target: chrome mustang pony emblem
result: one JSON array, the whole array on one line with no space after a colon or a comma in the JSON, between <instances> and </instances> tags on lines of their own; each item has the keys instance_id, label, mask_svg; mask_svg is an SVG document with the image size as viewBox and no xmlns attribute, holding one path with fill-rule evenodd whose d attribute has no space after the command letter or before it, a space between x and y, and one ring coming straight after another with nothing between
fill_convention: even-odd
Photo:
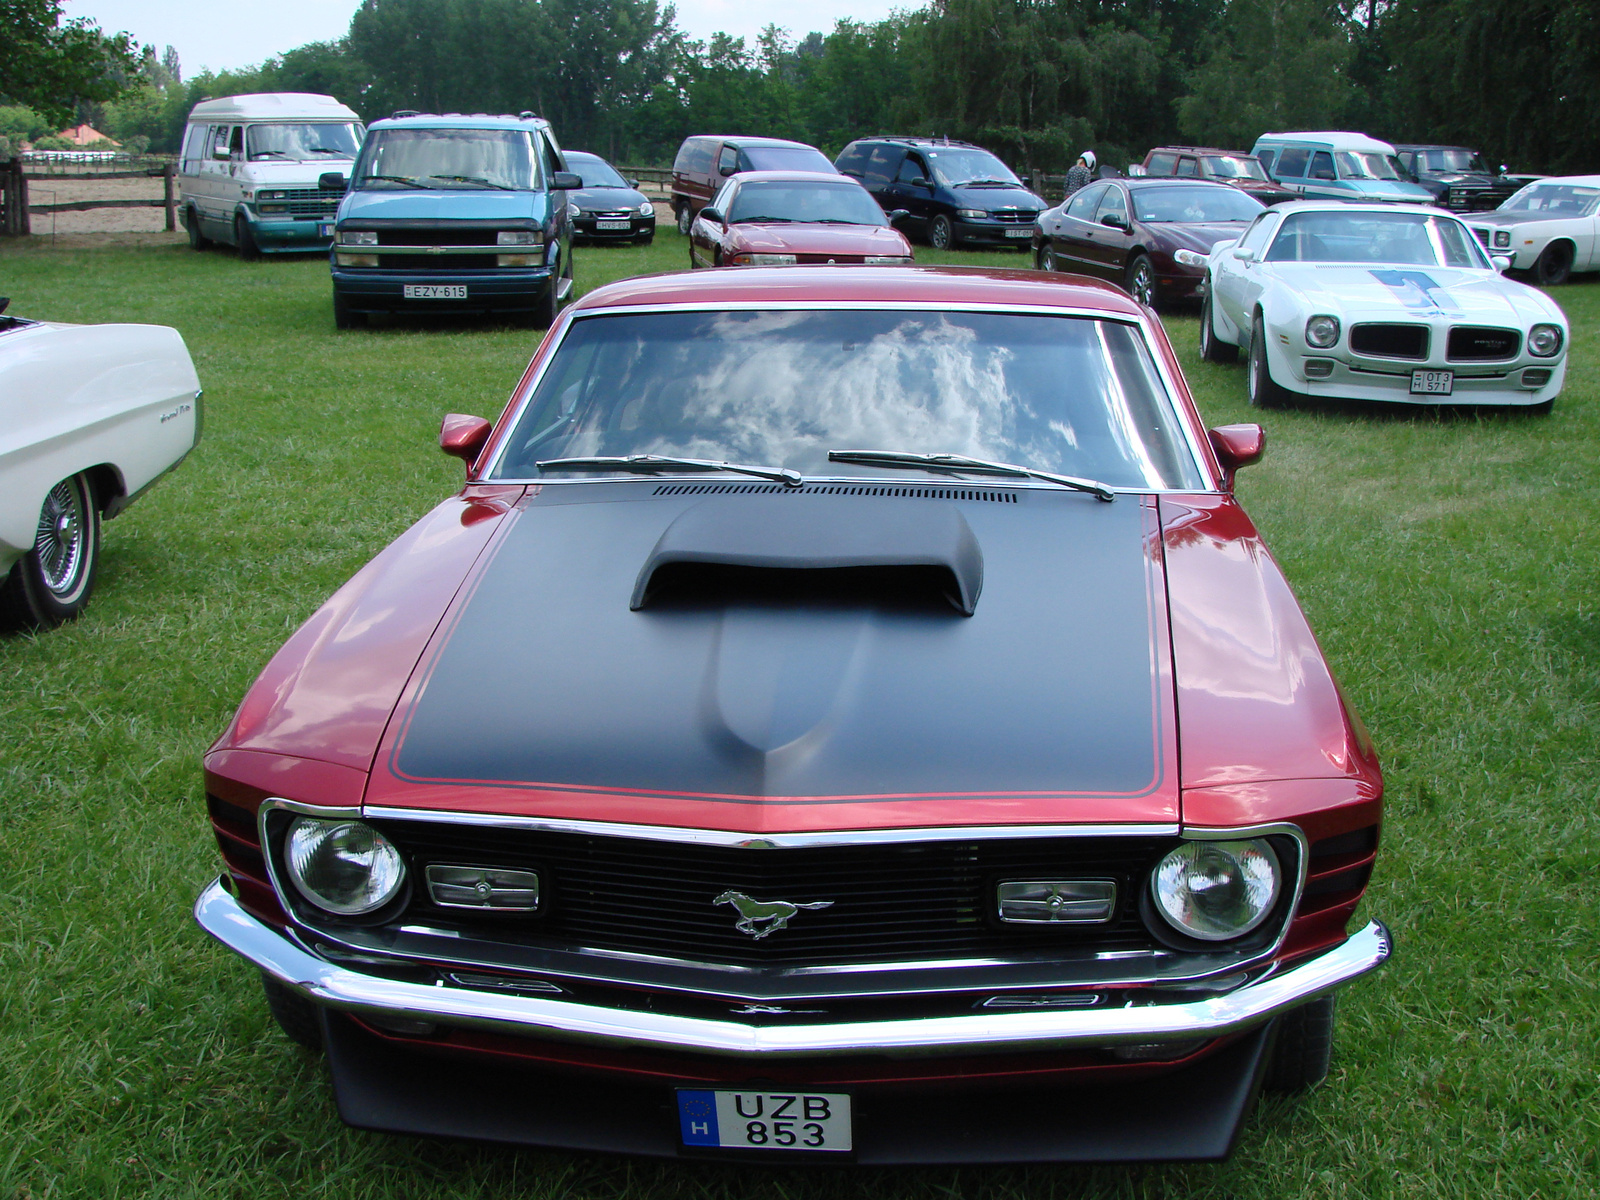
<instances>
[{"instance_id":1,"label":"chrome mustang pony emblem","mask_svg":"<svg viewBox=\"0 0 1600 1200\"><path fill-rule=\"evenodd\" d=\"M785 901L758 901L742 893L730 890L723 893L713 901L714 905L730 904L739 912L740 918L736 923L736 929L758 939L784 928L800 909L813 910L824 909L833 905L833 900L798 904Z\"/></svg>"}]
</instances>

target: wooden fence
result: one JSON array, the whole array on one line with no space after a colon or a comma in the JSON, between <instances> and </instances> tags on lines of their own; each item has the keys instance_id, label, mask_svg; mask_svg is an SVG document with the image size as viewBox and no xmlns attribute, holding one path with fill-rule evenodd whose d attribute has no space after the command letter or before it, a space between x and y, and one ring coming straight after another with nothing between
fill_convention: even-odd
<instances>
[{"instance_id":1,"label":"wooden fence","mask_svg":"<svg viewBox=\"0 0 1600 1200\"><path fill-rule=\"evenodd\" d=\"M38 163L17 158L0 164L0 236L28 236L31 232L30 214L84 211L103 208L165 208L165 231L177 230L177 208L176 163L168 160L135 167L129 162L107 164L114 169L92 169L90 164L67 161ZM97 199L33 205L29 198L29 182L104 180L160 177L164 195L158 199ZM55 165L67 169L51 170Z\"/></svg>"}]
</instances>

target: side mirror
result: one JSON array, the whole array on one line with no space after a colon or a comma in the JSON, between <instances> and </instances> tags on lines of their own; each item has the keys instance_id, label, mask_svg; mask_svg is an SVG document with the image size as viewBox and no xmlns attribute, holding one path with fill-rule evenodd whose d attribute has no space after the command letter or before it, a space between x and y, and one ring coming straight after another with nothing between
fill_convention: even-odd
<instances>
[{"instance_id":1,"label":"side mirror","mask_svg":"<svg viewBox=\"0 0 1600 1200\"><path fill-rule=\"evenodd\" d=\"M318 187L322 190L344 192L348 189L348 183L345 176L338 172L325 172L318 176Z\"/></svg>"},{"instance_id":2,"label":"side mirror","mask_svg":"<svg viewBox=\"0 0 1600 1200\"><path fill-rule=\"evenodd\" d=\"M721 177L730 177L737 173L737 169L736 165L732 166L728 165L723 165L719 167L718 172Z\"/></svg>"},{"instance_id":3,"label":"side mirror","mask_svg":"<svg viewBox=\"0 0 1600 1200\"><path fill-rule=\"evenodd\" d=\"M933 186L930 180L924 177L919 177L911 181L911 186L925 189L931 191Z\"/></svg>"},{"instance_id":4,"label":"side mirror","mask_svg":"<svg viewBox=\"0 0 1600 1200\"><path fill-rule=\"evenodd\" d=\"M1512 257L1504 255L1491 255L1491 262L1498 273L1503 273L1512 267L1513 261Z\"/></svg>"},{"instance_id":5,"label":"side mirror","mask_svg":"<svg viewBox=\"0 0 1600 1200\"><path fill-rule=\"evenodd\" d=\"M580 190L583 186L583 180L579 175L569 172L556 171L552 176L552 189L557 190Z\"/></svg>"},{"instance_id":6,"label":"side mirror","mask_svg":"<svg viewBox=\"0 0 1600 1200\"><path fill-rule=\"evenodd\" d=\"M1258 462L1264 453L1266 440L1265 432L1260 425L1251 423L1214 427L1208 431L1208 438L1225 474L1225 488L1232 491L1236 471L1240 468Z\"/></svg>"},{"instance_id":7,"label":"side mirror","mask_svg":"<svg viewBox=\"0 0 1600 1200\"><path fill-rule=\"evenodd\" d=\"M484 418L456 413L450 413L443 418L439 436L439 446L446 454L463 460L469 472L473 463L484 448L492 428L491 423Z\"/></svg>"},{"instance_id":8,"label":"side mirror","mask_svg":"<svg viewBox=\"0 0 1600 1200\"><path fill-rule=\"evenodd\" d=\"M637 190L639 183L637 178L627 180L628 186Z\"/></svg>"},{"instance_id":9,"label":"side mirror","mask_svg":"<svg viewBox=\"0 0 1600 1200\"><path fill-rule=\"evenodd\" d=\"M1255 261L1256 257L1256 251L1252 248L1248 248L1240 246L1235 246L1231 252L1234 258L1247 263Z\"/></svg>"},{"instance_id":10,"label":"side mirror","mask_svg":"<svg viewBox=\"0 0 1600 1200\"><path fill-rule=\"evenodd\" d=\"M900 208L890 211L887 215L887 219L891 224L904 219L910 216L909 210Z\"/></svg>"},{"instance_id":11,"label":"side mirror","mask_svg":"<svg viewBox=\"0 0 1600 1200\"><path fill-rule=\"evenodd\" d=\"M699 217L719 225L726 225L726 221L723 214L718 210L713 207L708 206L700 211Z\"/></svg>"},{"instance_id":12,"label":"side mirror","mask_svg":"<svg viewBox=\"0 0 1600 1200\"><path fill-rule=\"evenodd\" d=\"M231 161L231 154L227 148L223 147L214 148L212 156L214 160L226 162Z\"/></svg>"},{"instance_id":13,"label":"side mirror","mask_svg":"<svg viewBox=\"0 0 1600 1200\"><path fill-rule=\"evenodd\" d=\"M1113 213L1100 218L1100 224L1127 232L1130 228L1126 219Z\"/></svg>"}]
</instances>

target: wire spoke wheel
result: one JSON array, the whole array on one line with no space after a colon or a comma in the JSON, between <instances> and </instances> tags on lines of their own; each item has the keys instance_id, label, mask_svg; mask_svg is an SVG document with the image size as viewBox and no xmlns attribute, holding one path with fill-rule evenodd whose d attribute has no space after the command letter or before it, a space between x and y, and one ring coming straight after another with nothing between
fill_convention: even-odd
<instances>
[{"instance_id":1,"label":"wire spoke wheel","mask_svg":"<svg viewBox=\"0 0 1600 1200\"><path fill-rule=\"evenodd\" d=\"M101 519L91 481L82 473L53 485L42 500L33 546L0 582L0 626L38 627L55 625L77 616L86 605L96 572Z\"/></svg>"},{"instance_id":2,"label":"wire spoke wheel","mask_svg":"<svg viewBox=\"0 0 1600 1200\"><path fill-rule=\"evenodd\" d=\"M42 580L53 595L67 601L80 586L87 558L88 504L79 478L57 483L49 492L42 507L35 543Z\"/></svg>"}]
</instances>

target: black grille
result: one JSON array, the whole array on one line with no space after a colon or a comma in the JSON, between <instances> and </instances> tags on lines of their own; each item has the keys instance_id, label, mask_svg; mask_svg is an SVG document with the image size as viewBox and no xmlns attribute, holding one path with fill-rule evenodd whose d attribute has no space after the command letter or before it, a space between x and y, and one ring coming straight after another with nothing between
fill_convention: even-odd
<instances>
[{"instance_id":1,"label":"black grille","mask_svg":"<svg viewBox=\"0 0 1600 1200\"><path fill-rule=\"evenodd\" d=\"M779 484L679 484L658 486L653 495L745 494L844 495L1017 503L1019 498L1015 492L928 487L868 485L805 485L796 489Z\"/></svg>"},{"instance_id":2,"label":"black grille","mask_svg":"<svg viewBox=\"0 0 1600 1200\"><path fill-rule=\"evenodd\" d=\"M378 241L380 245L426 246L497 245L498 230L477 228L460 229L442 226L421 228L385 228L378 231Z\"/></svg>"},{"instance_id":3,"label":"black grille","mask_svg":"<svg viewBox=\"0 0 1600 1200\"><path fill-rule=\"evenodd\" d=\"M994 220L1011 223L1031 223L1038 215L1037 211L1031 210L1002 209L990 211L989 216Z\"/></svg>"},{"instance_id":4,"label":"black grille","mask_svg":"<svg viewBox=\"0 0 1600 1200\"><path fill-rule=\"evenodd\" d=\"M1506 329L1464 326L1452 328L1448 333L1447 356L1452 361L1501 360L1515 357L1521 348L1521 335L1519 331Z\"/></svg>"},{"instance_id":5,"label":"black grille","mask_svg":"<svg viewBox=\"0 0 1600 1200\"><path fill-rule=\"evenodd\" d=\"M290 215L301 217L333 217L344 194L340 191L316 189L296 189L287 191Z\"/></svg>"},{"instance_id":6,"label":"black grille","mask_svg":"<svg viewBox=\"0 0 1600 1200\"><path fill-rule=\"evenodd\" d=\"M1486 248L1490 248L1490 230L1483 228L1474 228L1473 231L1482 245Z\"/></svg>"},{"instance_id":7,"label":"black grille","mask_svg":"<svg viewBox=\"0 0 1600 1200\"><path fill-rule=\"evenodd\" d=\"M382 269L411 272L447 271L452 272L493 270L498 266L494 255L407 254L409 255L380 255L379 264ZM536 248L522 248L526 251Z\"/></svg>"},{"instance_id":8,"label":"black grille","mask_svg":"<svg viewBox=\"0 0 1600 1200\"><path fill-rule=\"evenodd\" d=\"M1151 867L1175 842L1165 838L1025 839L783 849L747 849L413 822L375 822L405 855L415 875L434 862L533 869L541 873L543 915L509 922L531 941L740 964L845 963L1012 953L1067 946L1111 951L1157 948L1138 916L1137 896ZM1052 928L1000 926L990 915L996 883L1004 879L1094 878L1118 881L1118 913L1109 925ZM785 927L759 939L735 929L740 914L716 898L730 890L760 901L832 902L828 908L798 911ZM508 920L440 908L418 895L399 919L506 937Z\"/></svg>"},{"instance_id":9,"label":"black grille","mask_svg":"<svg viewBox=\"0 0 1600 1200\"><path fill-rule=\"evenodd\" d=\"M1427 358L1429 349L1429 328L1423 325L1370 323L1352 326L1350 337L1351 350L1357 353L1377 357L1401 359L1423 360Z\"/></svg>"}]
</instances>

